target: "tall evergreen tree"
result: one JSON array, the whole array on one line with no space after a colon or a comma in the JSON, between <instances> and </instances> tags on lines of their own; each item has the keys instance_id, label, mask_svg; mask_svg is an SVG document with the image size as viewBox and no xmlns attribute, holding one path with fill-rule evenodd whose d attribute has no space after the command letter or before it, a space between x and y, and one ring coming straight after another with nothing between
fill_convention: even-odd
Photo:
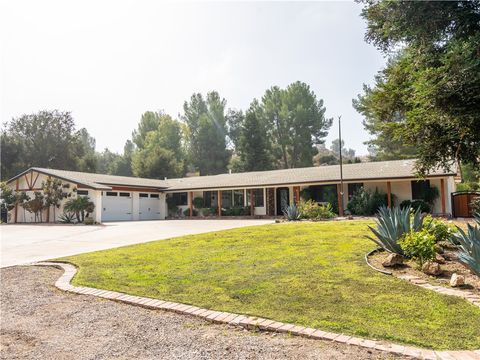
<instances>
[{"instance_id":1,"label":"tall evergreen tree","mask_svg":"<svg viewBox=\"0 0 480 360\"><path fill-rule=\"evenodd\" d=\"M271 132L273 144L273 153L281 168L291 168L313 166L313 157L317 152L315 145L323 143L325 138L332 123L332 119L325 118L325 108L321 99L317 100L316 95L307 84L298 81L291 84L285 89L273 87L267 91L262 99L263 112Z\"/></svg>"},{"instance_id":2,"label":"tall evergreen tree","mask_svg":"<svg viewBox=\"0 0 480 360\"><path fill-rule=\"evenodd\" d=\"M268 170L272 169L271 145L261 108L257 100L254 100L245 114L245 119L239 131L240 134L238 142L239 146L241 165L244 171L253 171Z\"/></svg>"},{"instance_id":3,"label":"tall evergreen tree","mask_svg":"<svg viewBox=\"0 0 480 360\"><path fill-rule=\"evenodd\" d=\"M230 155L226 147L226 138L227 132L225 112L226 101L219 96L218 92L213 91L207 94L206 100L204 100L201 94L193 94L189 102L185 102L184 107L184 114L182 118L187 127L187 139L190 162L201 175L209 175L222 173L226 171Z\"/></svg>"}]
</instances>

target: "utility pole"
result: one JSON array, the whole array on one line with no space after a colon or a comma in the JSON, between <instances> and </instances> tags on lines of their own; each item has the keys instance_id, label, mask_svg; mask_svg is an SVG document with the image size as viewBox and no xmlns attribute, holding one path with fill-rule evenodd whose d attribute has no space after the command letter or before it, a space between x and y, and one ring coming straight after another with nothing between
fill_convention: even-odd
<instances>
[{"instance_id":1,"label":"utility pole","mask_svg":"<svg viewBox=\"0 0 480 360\"><path fill-rule=\"evenodd\" d=\"M340 172L340 188L339 195L340 195L338 203L339 203L339 216L343 216L344 201L344 193L343 174L343 170L342 149L342 145L341 124L341 116L338 117L339 125L339 152Z\"/></svg>"}]
</instances>

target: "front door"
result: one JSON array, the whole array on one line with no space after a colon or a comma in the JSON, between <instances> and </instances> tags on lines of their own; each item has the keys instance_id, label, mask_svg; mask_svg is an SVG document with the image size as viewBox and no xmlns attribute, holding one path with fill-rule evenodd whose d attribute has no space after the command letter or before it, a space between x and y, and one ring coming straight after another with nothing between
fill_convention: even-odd
<instances>
[{"instance_id":1,"label":"front door","mask_svg":"<svg viewBox=\"0 0 480 360\"><path fill-rule=\"evenodd\" d=\"M284 215L283 211L289 206L289 188L285 187L283 188L277 188L276 191L277 215Z\"/></svg>"}]
</instances>

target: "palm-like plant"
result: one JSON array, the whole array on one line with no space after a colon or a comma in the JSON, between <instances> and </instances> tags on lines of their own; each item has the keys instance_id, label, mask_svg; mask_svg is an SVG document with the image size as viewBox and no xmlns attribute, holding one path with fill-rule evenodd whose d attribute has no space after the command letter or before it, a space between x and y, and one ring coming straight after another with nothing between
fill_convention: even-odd
<instances>
[{"instance_id":1,"label":"palm-like plant","mask_svg":"<svg viewBox=\"0 0 480 360\"><path fill-rule=\"evenodd\" d=\"M477 225L473 226L470 224L466 225L468 226L467 233L461 228L457 226L458 232L453 234L453 235L458 242L460 247L459 260L461 262L468 267L480 277L480 212L475 213L475 220Z\"/></svg>"},{"instance_id":2,"label":"palm-like plant","mask_svg":"<svg viewBox=\"0 0 480 360\"><path fill-rule=\"evenodd\" d=\"M377 213L377 230L369 226L369 228L377 238L373 238L367 235L367 238L371 240L386 251L403 255L403 251L398 241L407 233L411 231L418 231L422 229L424 216L418 208L411 217L411 208L410 206L402 208L396 207L392 209L382 206Z\"/></svg>"},{"instance_id":3,"label":"palm-like plant","mask_svg":"<svg viewBox=\"0 0 480 360\"><path fill-rule=\"evenodd\" d=\"M93 212L94 208L94 203L90 201L88 197L80 196L80 197L69 199L65 204L64 209L65 211L74 213L76 217L78 222L84 222L86 216Z\"/></svg>"}]
</instances>

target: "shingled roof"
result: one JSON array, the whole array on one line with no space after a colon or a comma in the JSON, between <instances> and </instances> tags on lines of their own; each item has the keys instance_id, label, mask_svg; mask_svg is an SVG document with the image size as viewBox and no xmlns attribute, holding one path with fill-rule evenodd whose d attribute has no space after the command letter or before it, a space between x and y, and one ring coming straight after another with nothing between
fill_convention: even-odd
<instances>
[{"instance_id":1,"label":"shingled roof","mask_svg":"<svg viewBox=\"0 0 480 360\"><path fill-rule=\"evenodd\" d=\"M107 190L114 186L124 186L154 188L160 191L179 191L244 187L269 186L317 183L331 183L340 181L340 169L339 165L326 166L238 173L191 177L163 180L133 177L120 176L41 168L31 168L8 181L8 183L28 172L36 171L99 190ZM414 160L393 160L395 161L371 162L343 165L343 175L344 181L359 181L397 179L410 179L415 178ZM456 175L455 171L447 172L441 169L436 169L426 177L432 177Z\"/></svg>"},{"instance_id":2,"label":"shingled roof","mask_svg":"<svg viewBox=\"0 0 480 360\"><path fill-rule=\"evenodd\" d=\"M265 171L225 174L206 176L191 177L167 180L168 186L168 191L177 190L187 190L244 187L318 183L340 182L340 165L325 166ZM371 180L415 178L414 160L393 160L395 161L372 162L349 164L343 165L343 175L344 181L362 181ZM446 172L441 169L436 169L427 176L430 177L452 175L457 175L454 171Z\"/></svg>"}]
</instances>

